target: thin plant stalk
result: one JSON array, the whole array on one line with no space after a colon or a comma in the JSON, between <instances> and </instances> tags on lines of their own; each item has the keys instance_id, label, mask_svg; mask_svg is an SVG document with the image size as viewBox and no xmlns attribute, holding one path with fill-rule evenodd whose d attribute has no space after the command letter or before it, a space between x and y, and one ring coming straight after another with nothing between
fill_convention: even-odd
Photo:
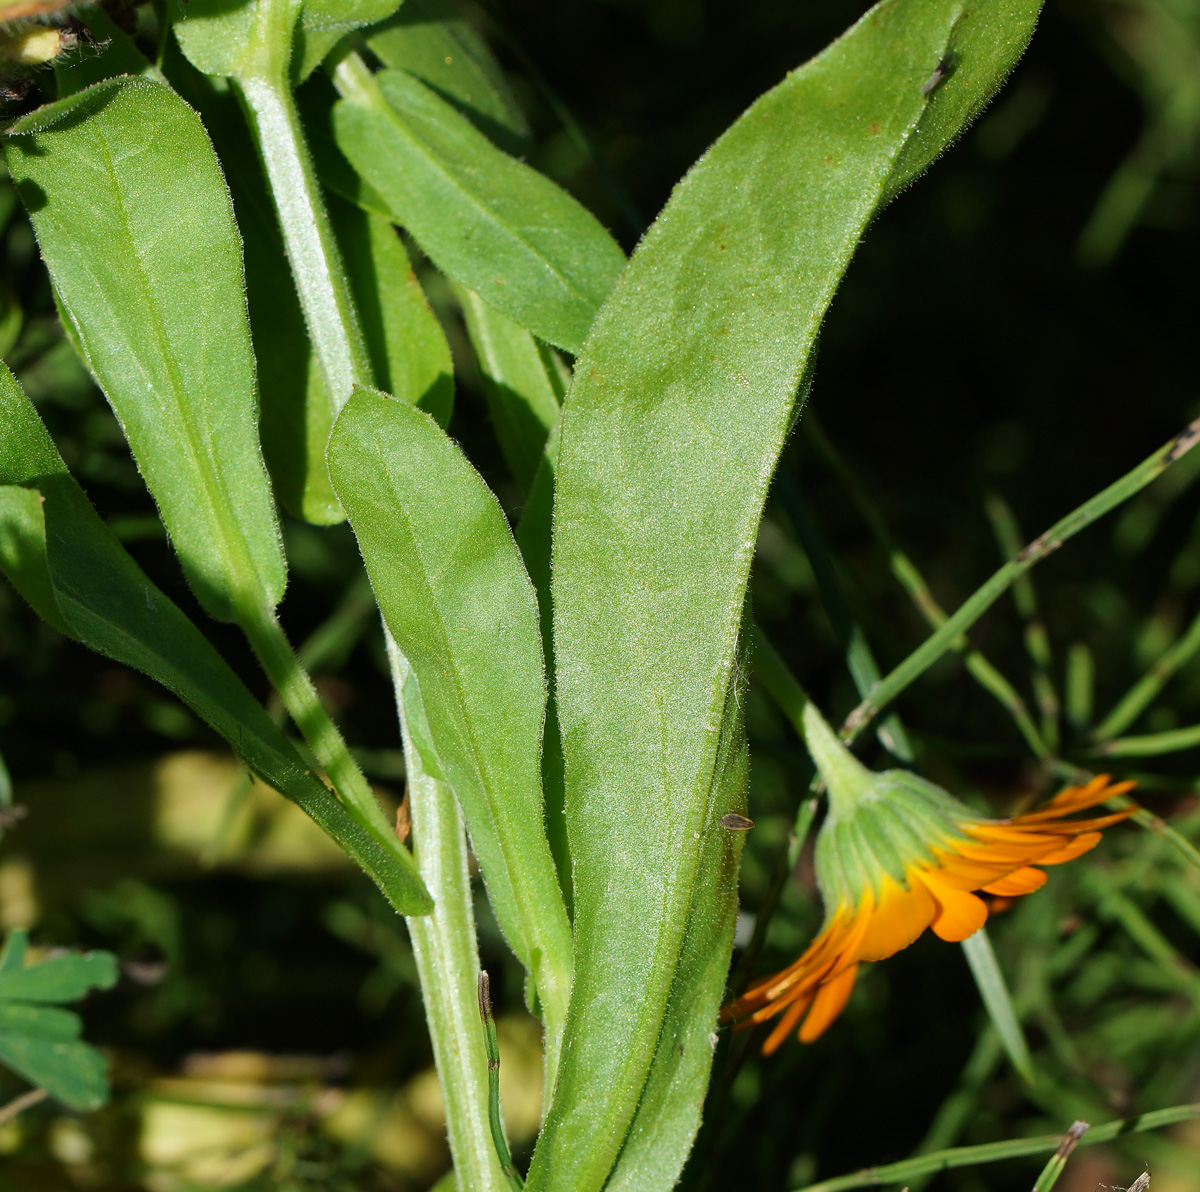
<instances>
[{"instance_id":1,"label":"thin plant stalk","mask_svg":"<svg viewBox=\"0 0 1200 1192\"><path fill-rule=\"evenodd\" d=\"M1194 420L1170 441L1125 475L1066 515L1006 563L959 608L942 626L885 677L846 719L841 728L843 739L853 741L877 715L953 646L954 641L979 619L1016 579L1060 547L1069 539L1121 504L1156 479L1200 440L1200 421Z\"/></svg>"},{"instance_id":2,"label":"thin plant stalk","mask_svg":"<svg viewBox=\"0 0 1200 1192\"><path fill-rule=\"evenodd\" d=\"M370 385L373 379L369 359L346 275L294 101L288 75L293 32L300 8L293 0L258 0L255 42L259 52L248 55L235 80L258 145L278 215L285 246L313 347L326 379L335 410L339 410L349 398L355 384Z\"/></svg>"},{"instance_id":3,"label":"thin plant stalk","mask_svg":"<svg viewBox=\"0 0 1200 1192\"><path fill-rule=\"evenodd\" d=\"M1032 1192L1051 1192L1065 1168L1066 1163L1090 1127L1089 1123L1078 1119L1072 1125L1034 1184Z\"/></svg>"},{"instance_id":4,"label":"thin plant stalk","mask_svg":"<svg viewBox=\"0 0 1200 1192\"><path fill-rule=\"evenodd\" d=\"M1062 1133L947 1149L894 1163L864 1169L857 1172L806 1185L796 1192L846 1192L851 1189L897 1184L928 1174L974 1165L1032 1156L1056 1151L1063 1141ZM1113 1140L1126 1134L1153 1130L1200 1117L1200 1103L1192 1103L1150 1112L1136 1117L1112 1121L1092 1128L1078 1145L1085 1146Z\"/></svg>"},{"instance_id":5,"label":"thin plant stalk","mask_svg":"<svg viewBox=\"0 0 1200 1192\"><path fill-rule=\"evenodd\" d=\"M489 1112L488 1055L478 1012L477 987L480 974L464 827L452 789L427 771L412 734L420 730L419 694L411 669L388 635L388 653L402 731L407 771L407 786L417 869L436 902L431 914L407 919L446 1115L447 1131L459 1192L492 1192L507 1181L492 1140Z\"/></svg>"}]
</instances>

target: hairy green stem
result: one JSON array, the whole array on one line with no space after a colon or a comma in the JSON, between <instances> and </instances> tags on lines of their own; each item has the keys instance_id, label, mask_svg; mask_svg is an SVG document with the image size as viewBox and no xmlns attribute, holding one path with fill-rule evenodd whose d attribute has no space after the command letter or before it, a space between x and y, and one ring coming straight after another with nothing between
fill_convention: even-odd
<instances>
[{"instance_id":1,"label":"hairy green stem","mask_svg":"<svg viewBox=\"0 0 1200 1192\"><path fill-rule=\"evenodd\" d=\"M372 384L371 366L343 264L323 200L288 77L292 35L299 8L290 0L258 0L254 52L248 54L234 79L253 128L279 218L284 241L312 344L324 373L336 412L350 398L354 384Z\"/></svg>"},{"instance_id":2,"label":"hairy green stem","mask_svg":"<svg viewBox=\"0 0 1200 1192\"><path fill-rule=\"evenodd\" d=\"M407 850L400 846L364 776L354 760L344 739L322 703L310 676L301 665L276 616L272 610L256 609L239 613L239 622L274 689L343 802L354 817L374 835L411 859Z\"/></svg>"},{"instance_id":3,"label":"hairy green stem","mask_svg":"<svg viewBox=\"0 0 1200 1192\"><path fill-rule=\"evenodd\" d=\"M1002 567L963 604L941 627L877 684L872 693L853 710L843 723L842 736L852 741L886 706L952 648L954 641L979 619L1014 581L1072 537L1152 482L1200 440L1200 419L1196 419L1165 445L1124 476L1062 518Z\"/></svg>"},{"instance_id":4,"label":"hairy green stem","mask_svg":"<svg viewBox=\"0 0 1200 1192\"><path fill-rule=\"evenodd\" d=\"M388 634L388 653L402 731L407 771L407 787L418 871L436 900L431 915L407 919L446 1115L447 1130L458 1192L497 1192L507 1181L492 1140L489 1112L488 1056L477 1004L479 969L464 826L452 789L428 771L423 757L432 755L428 740L417 740L424 731L424 715L415 676Z\"/></svg>"}]
</instances>

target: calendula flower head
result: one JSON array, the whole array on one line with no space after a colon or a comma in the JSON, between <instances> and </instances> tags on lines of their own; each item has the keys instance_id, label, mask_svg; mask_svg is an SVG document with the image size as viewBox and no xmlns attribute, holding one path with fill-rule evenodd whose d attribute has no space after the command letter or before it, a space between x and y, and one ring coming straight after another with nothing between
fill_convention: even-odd
<instances>
[{"instance_id":1,"label":"calendula flower head","mask_svg":"<svg viewBox=\"0 0 1200 1192\"><path fill-rule=\"evenodd\" d=\"M974 891L1005 897L1028 894L1046 883L1043 867L1074 859L1097 845L1103 828L1135 812L1133 804L1113 814L1087 819L1064 819L1132 789L1133 782L1110 783L1107 774L1061 791L1044 809L1007 819L984 819L940 787L908 771L873 772L856 760L810 702L804 712L806 742L827 789L828 810L816 843L815 868L826 911L822 929L808 949L784 971L754 983L721 1013L742 1029L781 1015L763 1047L765 1055L774 1051L797 1025L800 1041L812 1042L830 1026L850 997L860 963L882 960L908 946L929 926L944 941L964 941L985 923L989 907Z\"/></svg>"}]
</instances>

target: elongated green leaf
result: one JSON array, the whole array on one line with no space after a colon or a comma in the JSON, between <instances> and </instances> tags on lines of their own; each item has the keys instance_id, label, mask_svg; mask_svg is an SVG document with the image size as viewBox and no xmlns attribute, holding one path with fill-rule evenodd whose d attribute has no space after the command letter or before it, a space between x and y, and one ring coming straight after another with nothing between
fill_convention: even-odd
<instances>
[{"instance_id":1,"label":"elongated green leaf","mask_svg":"<svg viewBox=\"0 0 1200 1192\"><path fill-rule=\"evenodd\" d=\"M766 488L793 414L794 398L821 319L863 230L893 189L903 150L939 89L924 86L955 42L956 27L976 11L955 0L885 0L833 45L753 105L682 180L598 316L564 405L556 502L553 581L558 705L566 761L568 826L575 877L576 972L559 1085L528 1176L531 1192L558 1187L587 1192L602 1187L625 1141L655 1055L669 999L684 996L676 983L688 915L723 898L719 869L701 864L748 571ZM1014 19L998 24L1010 62L1026 44L1031 21ZM1000 2L977 7L1008 13Z\"/></svg>"},{"instance_id":2,"label":"elongated green leaf","mask_svg":"<svg viewBox=\"0 0 1200 1192\"><path fill-rule=\"evenodd\" d=\"M449 424L454 402L453 366L449 346L438 320L430 308L401 240L389 220L333 197L328 206L350 274L351 282L371 357L372 367L381 387L394 396L429 412L443 428Z\"/></svg>"},{"instance_id":3,"label":"elongated green leaf","mask_svg":"<svg viewBox=\"0 0 1200 1192\"><path fill-rule=\"evenodd\" d=\"M295 83L304 80L320 63L337 43L349 33L380 21L392 15L400 5L401 0L307 0L302 6L300 22L298 27L291 74Z\"/></svg>"},{"instance_id":4,"label":"elongated green leaf","mask_svg":"<svg viewBox=\"0 0 1200 1192\"><path fill-rule=\"evenodd\" d=\"M558 422L562 394L558 372L534 337L484 302L473 291L457 289L469 336L478 360L485 398L505 461L522 492L528 493L544 456L548 436Z\"/></svg>"},{"instance_id":5,"label":"elongated green leaf","mask_svg":"<svg viewBox=\"0 0 1200 1192\"><path fill-rule=\"evenodd\" d=\"M371 32L366 43L387 68L403 70L419 78L467 116L477 128L507 152L519 153L528 147L530 128L487 44L465 18L462 6L453 0L406 0L397 14Z\"/></svg>"},{"instance_id":6,"label":"elongated green leaf","mask_svg":"<svg viewBox=\"0 0 1200 1192\"><path fill-rule=\"evenodd\" d=\"M256 433L256 402L238 235L218 162L197 115L167 87L143 80L113 80L30 114L11 127L4 141L6 159L28 209L51 276L89 365L112 404L166 524L193 590L212 616L233 620L238 601L273 607L281 596L286 576L273 505Z\"/></svg>"},{"instance_id":7,"label":"elongated green leaf","mask_svg":"<svg viewBox=\"0 0 1200 1192\"><path fill-rule=\"evenodd\" d=\"M549 180L499 150L460 113L428 87L404 72L388 70L372 77L344 62L336 75L346 97L334 109L334 127L338 145L360 175L388 204L392 218L409 232L437 266L453 280L473 290L508 318L552 344L577 353L598 307L609 292L625 261L622 251L594 217Z\"/></svg>"},{"instance_id":8,"label":"elongated green leaf","mask_svg":"<svg viewBox=\"0 0 1200 1192\"><path fill-rule=\"evenodd\" d=\"M234 747L254 772L304 809L362 866L402 914L427 913L432 903L414 869L411 856L394 838L386 845L362 827L310 771L276 725L187 617L150 582L105 526L66 469L33 408L8 371L0 365L0 485L19 485L41 495L45 533L28 541L26 550L44 549L44 564L62 620L84 644L155 679L177 694Z\"/></svg>"},{"instance_id":9,"label":"elongated green leaf","mask_svg":"<svg viewBox=\"0 0 1200 1192\"><path fill-rule=\"evenodd\" d=\"M439 766L461 803L499 921L515 953L529 969L547 1018L548 1051L554 1052L570 985L572 940L543 825L539 767L545 692L535 597L500 506L486 485L432 418L413 407L373 391L358 390L339 417L329 444L330 475L356 534L386 625L416 676Z\"/></svg>"},{"instance_id":10,"label":"elongated green leaf","mask_svg":"<svg viewBox=\"0 0 1200 1192\"><path fill-rule=\"evenodd\" d=\"M700 855L700 867L712 875L711 883L697 889L698 897L689 909L679 964L648 1077L619 1158L605 1187L607 1192L633 1192L674 1187L700 1123L702 1103L697 1091L706 1088L713 1057L713 1025L725 988L738 904L738 865L745 834L720 827L720 817L727 809L745 814L749 761L742 711L748 662L744 648L724 709L722 732Z\"/></svg>"}]
</instances>

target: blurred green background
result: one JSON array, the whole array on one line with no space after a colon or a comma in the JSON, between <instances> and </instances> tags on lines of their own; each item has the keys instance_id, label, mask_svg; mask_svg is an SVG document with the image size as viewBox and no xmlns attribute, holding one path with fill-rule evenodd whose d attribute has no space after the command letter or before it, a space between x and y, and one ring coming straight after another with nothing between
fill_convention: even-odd
<instances>
[{"instance_id":1,"label":"blurred green background","mask_svg":"<svg viewBox=\"0 0 1200 1192\"><path fill-rule=\"evenodd\" d=\"M90 1118L42 1105L0 1128L0 1185L9 1190L412 1190L432 1187L448 1164L415 971L402 924L318 832L272 792L251 786L213 735L162 689L60 638L0 587L0 747L23 818L6 811L0 853L0 927L29 926L40 945L107 947L122 960L122 983L82 1007L88 1036L113 1056L114 1102ZM810 411L945 609L955 608L1002 560L993 523L1006 506L1027 540L1149 454L1198 414L1196 265L1200 264L1200 1L1051 0L1026 60L963 142L877 220L850 270L822 336ZM1021 1136L1200 1099L1200 874L1157 838L1128 825L994 922L993 936L1033 1045L1040 1080L1026 1090L992 1038L960 950L929 937L865 976L842 1020L817 1044L760 1060L743 1036L721 1038L707 1120L685 1187L781 1190L929 1147ZM629 249L690 163L755 98L861 14L861 3L754 0L735 6L692 0L493 0L467 9L504 61L537 135L529 159L588 203ZM1200 614L1200 452L1035 570L1035 612L1004 599L970 637L1024 695L1034 714L1060 721L1064 756L1094 768L1087 733ZM845 661L845 624L860 623L886 671L928 632L806 418L789 446L761 538L753 586L756 618L826 713L841 717L857 702ZM266 691L238 635L195 610L112 416L62 337L29 225L7 184L0 191L0 345L93 501L157 583L200 622L256 691ZM323 693L386 799L403 795L403 770L381 636L349 532L285 523L292 580L282 613L294 641L308 641ZM1003 711L950 655L898 703L920 770L996 814L1055 788ZM797 737L755 684L746 709L754 759L739 941L749 940L809 775ZM522 1007L520 981L480 897L481 944L501 1017L504 1098L518 1154L529 1149L539 1112L537 1029ZM1190 1125L1078 1153L1057 1187L1067 1192L1130 1184L1149 1162L1155 1192L1200 1192L1200 1127ZM505 501L513 501L451 297L432 278L431 293L456 349L460 391L452 429ZM1199 749L1108 762L1116 774L1142 777L1144 802L1200 841ZM807 851L786 882L756 972L787 963L809 940L821 917ZM1192 656L1130 732L1164 732L1200 722L1200 661ZM1025 1161L938 1175L931 1189L1027 1191L1040 1163ZM1064 709L1066 658L1094 661L1095 696ZM831 559L845 603L827 610L815 575ZM573 112L592 149L560 124L556 102ZM46 72L13 112L53 95ZM0 1073L0 1102L22 1085ZM863 755L887 764L875 741Z\"/></svg>"}]
</instances>

